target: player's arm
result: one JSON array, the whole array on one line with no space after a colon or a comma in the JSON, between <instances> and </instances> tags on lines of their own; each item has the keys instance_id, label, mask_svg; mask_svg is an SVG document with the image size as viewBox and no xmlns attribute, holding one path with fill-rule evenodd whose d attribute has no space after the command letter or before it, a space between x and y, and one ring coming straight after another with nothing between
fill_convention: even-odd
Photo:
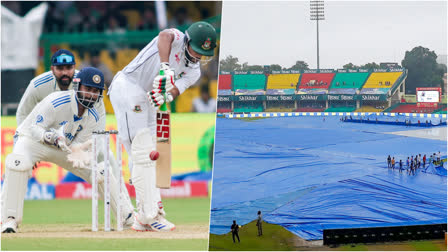
<instances>
[{"instance_id":1,"label":"player's arm","mask_svg":"<svg viewBox=\"0 0 448 252\"><path fill-rule=\"evenodd\" d=\"M17 126L18 126L23 122L33 109L39 102L38 95L38 90L34 87L34 83L31 81L26 90L20 101L16 114L16 116Z\"/></svg>"},{"instance_id":2,"label":"player's arm","mask_svg":"<svg viewBox=\"0 0 448 252\"><path fill-rule=\"evenodd\" d=\"M28 116L35 116L35 118L32 118L30 128L31 133L31 137L37 141L49 145L53 145L61 149L61 150L68 151L66 144L65 138L60 130L52 128L52 126L55 122L56 118L55 117L56 113L54 108L51 102L52 97L48 97L39 103L38 103L34 109L38 113L32 113Z\"/></svg>"},{"instance_id":3,"label":"player's arm","mask_svg":"<svg viewBox=\"0 0 448 252\"><path fill-rule=\"evenodd\" d=\"M173 99L180 95L187 89L196 83L199 79L201 75L200 71L201 70L197 69L194 71L189 72L176 81L175 84L174 88L170 91L169 92L173 95Z\"/></svg>"},{"instance_id":4,"label":"player's arm","mask_svg":"<svg viewBox=\"0 0 448 252\"><path fill-rule=\"evenodd\" d=\"M175 36L172 30L170 29L166 29L159 33L158 42L158 47L159 55L161 63L167 63L169 62L169 58L171 51L172 44L174 40Z\"/></svg>"}]
</instances>

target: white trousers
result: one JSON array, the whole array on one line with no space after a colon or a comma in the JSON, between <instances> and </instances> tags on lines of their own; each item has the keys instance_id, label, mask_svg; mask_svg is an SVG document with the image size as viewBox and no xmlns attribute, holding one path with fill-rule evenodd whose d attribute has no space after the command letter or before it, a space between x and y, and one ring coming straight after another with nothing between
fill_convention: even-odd
<instances>
[{"instance_id":1,"label":"white trousers","mask_svg":"<svg viewBox=\"0 0 448 252\"><path fill-rule=\"evenodd\" d=\"M6 167L4 184L2 190L2 224L10 216L14 217L19 225L23 217L23 204L29 176L35 163L41 161L51 162L63 168L91 184L91 168L75 168L72 163L67 158L68 153L62 151L54 147L39 142L26 136L19 136L16 141L13 148L12 156L17 155L26 160L19 160L26 164L22 172L18 172ZM124 221L133 210L133 207L127 192L122 192L121 201L122 212L121 221ZM111 190L112 209L116 212L118 194L118 190ZM117 178L112 178L111 186L116 188ZM115 162L110 162L112 168L113 167ZM124 182L121 187L125 189ZM102 191L102 185L100 185L100 191ZM114 176L113 171L111 175Z\"/></svg>"},{"instance_id":2,"label":"white trousers","mask_svg":"<svg viewBox=\"0 0 448 252\"><path fill-rule=\"evenodd\" d=\"M132 143L137 133L144 128L149 128L153 141L153 146L156 146L156 123L157 109L151 105L145 92L141 87L130 82L123 73L119 72L112 82L109 94L110 99L113 106L118 126L119 136L128 154L129 158L131 177L133 172L132 163ZM161 207L157 204L161 202L160 189L156 187L155 178L143 178L145 181L145 188L136 188L136 192L143 191L143 195L137 194L137 207L139 211L152 212ZM152 209L141 209L148 207ZM146 187L152 188L149 191ZM152 174L155 176L155 170Z\"/></svg>"}]
</instances>

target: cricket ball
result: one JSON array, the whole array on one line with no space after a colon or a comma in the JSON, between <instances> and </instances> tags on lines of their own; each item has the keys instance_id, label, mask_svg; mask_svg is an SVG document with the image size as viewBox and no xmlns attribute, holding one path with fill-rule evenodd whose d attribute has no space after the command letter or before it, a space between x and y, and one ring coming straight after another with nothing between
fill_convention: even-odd
<instances>
[{"instance_id":1,"label":"cricket ball","mask_svg":"<svg viewBox=\"0 0 448 252\"><path fill-rule=\"evenodd\" d=\"M158 159L159 157L159 152L155 151L152 151L150 154L150 159L154 161Z\"/></svg>"}]
</instances>

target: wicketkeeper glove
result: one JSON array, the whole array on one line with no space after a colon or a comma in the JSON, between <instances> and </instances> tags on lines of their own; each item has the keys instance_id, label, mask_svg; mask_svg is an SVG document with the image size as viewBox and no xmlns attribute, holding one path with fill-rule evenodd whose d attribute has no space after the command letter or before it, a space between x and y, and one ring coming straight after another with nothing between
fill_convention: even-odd
<instances>
[{"instance_id":1,"label":"wicketkeeper glove","mask_svg":"<svg viewBox=\"0 0 448 252\"><path fill-rule=\"evenodd\" d=\"M67 145L64 136L60 136L56 131L52 130L44 132L43 139L44 143L51 145L53 145L65 152L71 152L70 148Z\"/></svg>"},{"instance_id":2,"label":"wicketkeeper glove","mask_svg":"<svg viewBox=\"0 0 448 252\"><path fill-rule=\"evenodd\" d=\"M71 152L67 157L68 160L73 163L74 168L88 168L90 164L90 160L92 155L90 150L92 145L93 140L89 140L85 142L80 144L76 144L71 146Z\"/></svg>"}]
</instances>

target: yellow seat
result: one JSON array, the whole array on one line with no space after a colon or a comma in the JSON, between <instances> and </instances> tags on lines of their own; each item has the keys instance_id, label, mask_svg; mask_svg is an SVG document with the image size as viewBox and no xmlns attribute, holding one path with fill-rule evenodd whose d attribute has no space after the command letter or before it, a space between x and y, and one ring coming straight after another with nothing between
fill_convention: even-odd
<instances>
[{"instance_id":1,"label":"yellow seat","mask_svg":"<svg viewBox=\"0 0 448 252\"><path fill-rule=\"evenodd\" d=\"M272 107L270 108L266 108L266 110L264 111L269 112L291 112L295 109L293 108L282 108Z\"/></svg>"},{"instance_id":2,"label":"yellow seat","mask_svg":"<svg viewBox=\"0 0 448 252\"><path fill-rule=\"evenodd\" d=\"M357 112L380 112L384 110L382 109L378 109L372 106L362 106L362 107L354 111Z\"/></svg>"},{"instance_id":3,"label":"yellow seat","mask_svg":"<svg viewBox=\"0 0 448 252\"><path fill-rule=\"evenodd\" d=\"M116 60L115 64L119 70L123 69L126 66L137 56L139 51L136 49L120 49L122 50L118 50L116 54Z\"/></svg>"},{"instance_id":4,"label":"yellow seat","mask_svg":"<svg viewBox=\"0 0 448 252\"><path fill-rule=\"evenodd\" d=\"M270 74L268 78L267 85L267 89L295 89L299 80L300 74Z\"/></svg>"},{"instance_id":5,"label":"yellow seat","mask_svg":"<svg viewBox=\"0 0 448 252\"><path fill-rule=\"evenodd\" d=\"M363 87L364 88L391 88L392 86L396 81L402 73L403 72L384 72L380 73L372 73L367 80ZM387 81L391 85L386 85Z\"/></svg>"},{"instance_id":6,"label":"yellow seat","mask_svg":"<svg viewBox=\"0 0 448 252\"><path fill-rule=\"evenodd\" d=\"M215 99L217 98L217 91L218 87L217 80L212 80L211 82L210 80L209 89L210 97L211 97Z\"/></svg>"},{"instance_id":7,"label":"yellow seat","mask_svg":"<svg viewBox=\"0 0 448 252\"><path fill-rule=\"evenodd\" d=\"M176 98L176 112L191 112L192 110L192 103L193 99L199 96L200 94L199 86L195 86L189 88L181 95Z\"/></svg>"},{"instance_id":8,"label":"yellow seat","mask_svg":"<svg viewBox=\"0 0 448 252\"><path fill-rule=\"evenodd\" d=\"M138 23L140 19L140 13L136 10L122 10L120 13L124 16L125 16L127 20L128 28L132 30L136 30Z\"/></svg>"},{"instance_id":9,"label":"yellow seat","mask_svg":"<svg viewBox=\"0 0 448 252\"><path fill-rule=\"evenodd\" d=\"M111 57L108 50L101 50L100 53L100 58L101 62L102 62L114 73L118 72L117 71L117 67L114 61Z\"/></svg>"}]
</instances>

